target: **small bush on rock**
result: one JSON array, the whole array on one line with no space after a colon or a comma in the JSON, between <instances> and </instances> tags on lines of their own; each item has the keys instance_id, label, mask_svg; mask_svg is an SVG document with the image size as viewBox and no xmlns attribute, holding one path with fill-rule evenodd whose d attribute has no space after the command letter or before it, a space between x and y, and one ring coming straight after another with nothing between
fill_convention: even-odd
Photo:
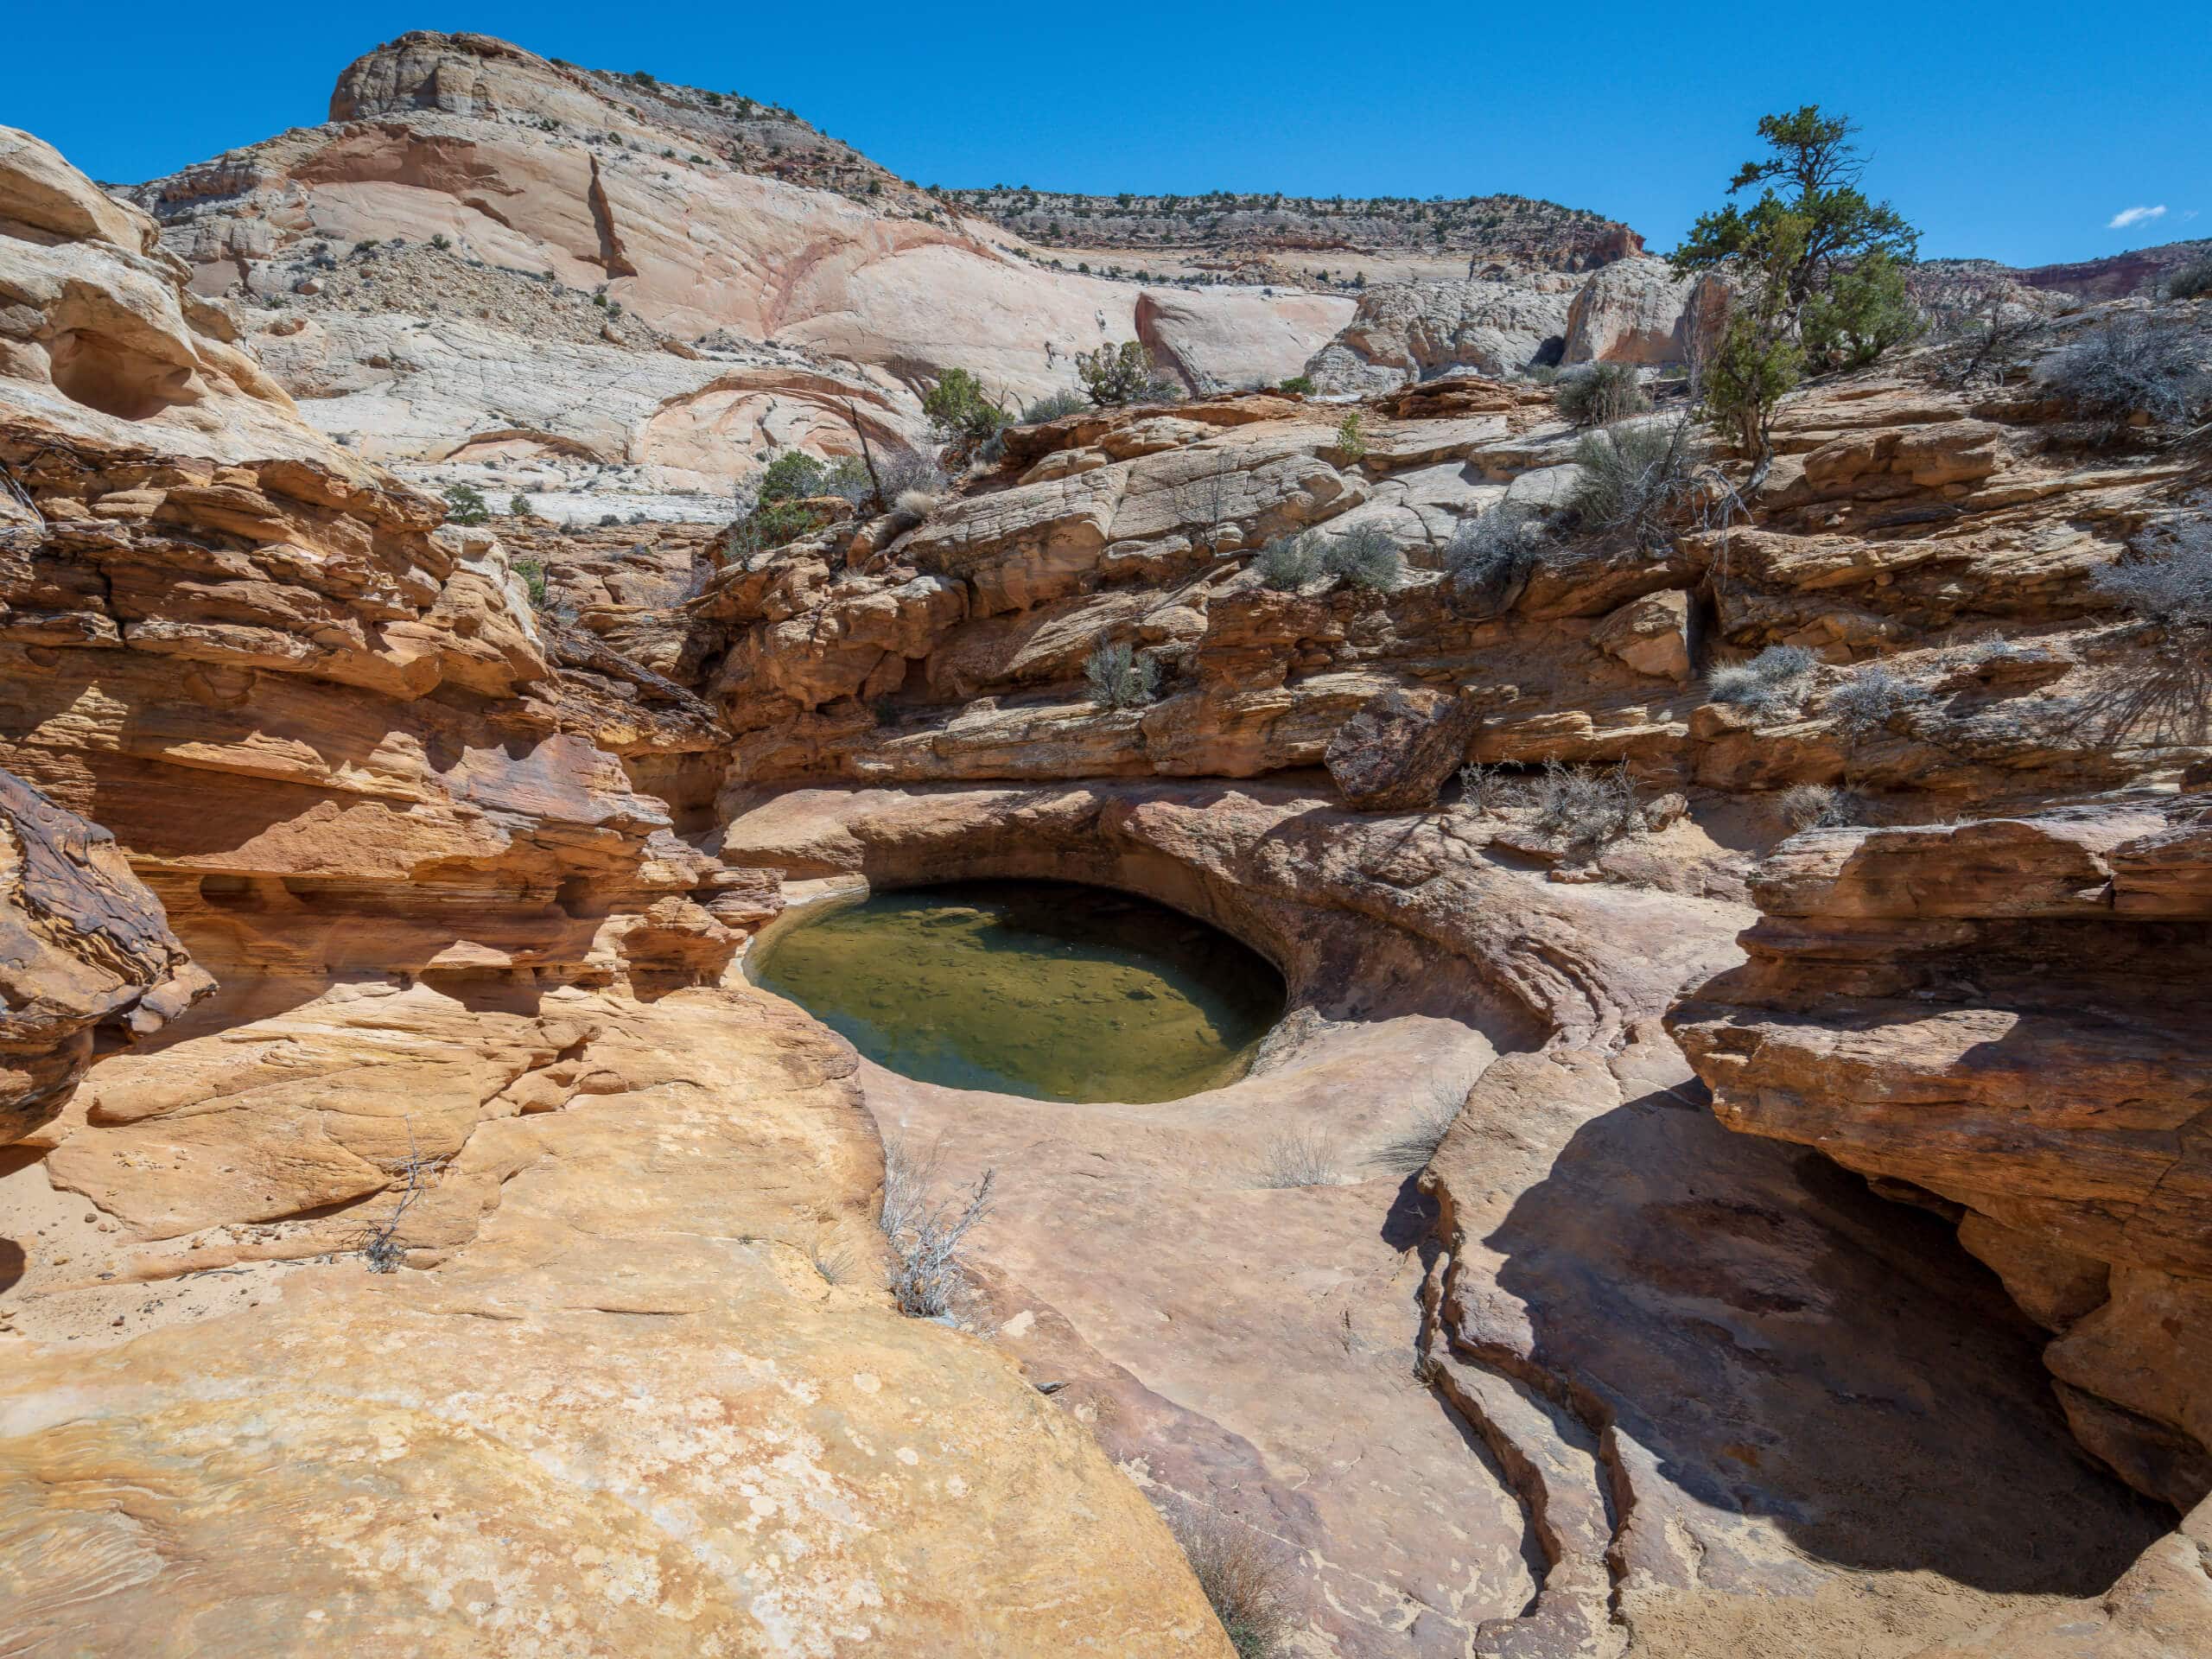
<instances>
[{"instance_id":1,"label":"small bush on rock","mask_svg":"<svg viewBox=\"0 0 2212 1659\"><path fill-rule=\"evenodd\" d=\"M543 563L533 558L517 558L512 564L512 570L522 582L534 610L543 611L549 596L547 579Z\"/></svg>"},{"instance_id":2,"label":"small bush on rock","mask_svg":"<svg viewBox=\"0 0 2212 1659\"><path fill-rule=\"evenodd\" d=\"M941 438L957 444L976 445L995 435L1008 422L1007 413L985 393L981 382L970 372L957 367L947 369L923 397L923 410Z\"/></svg>"},{"instance_id":3,"label":"small bush on rock","mask_svg":"<svg viewBox=\"0 0 2212 1659\"><path fill-rule=\"evenodd\" d=\"M1140 401L1155 391L1154 363L1150 350L1141 341L1130 340L1076 354L1077 369L1092 401L1101 407L1114 407Z\"/></svg>"},{"instance_id":4,"label":"small bush on rock","mask_svg":"<svg viewBox=\"0 0 2212 1659\"><path fill-rule=\"evenodd\" d=\"M1302 1623L1290 1596L1293 1559L1255 1529L1211 1511L1200 1511L1186 1502L1166 1517L1238 1659L1274 1659L1287 1651L1284 1644Z\"/></svg>"},{"instance_id":5,"label":"small bush on rock","mask_svg":"<svg viewBox=\"0 0 2212 1659\"><path fill-rule=\"evenodd\" d=\"M995 1185L995 1170L987 1170L960 1208L931 1206L926 1192L938 1160L934 1151L927 1159L915 1160L899 1142L887 1141L880 1230L891 1248L892 1262L887 1284L903 1312L912 1317L947 1320L956 1319L975 1298L962 1249L967 1235L989 1212Z\"/></svg>"},{"instance_id":6,"label":"small bush on rock","mask_svg":"<svg viewBox=\"0 0 2212 1659\"><path fill-rule=\"evenodd\" d=\"M1300 375L1286 378L1279 384L1278 390L1285 394L1311 395L1314 389L1314 384L1309 376Z\"/></svg>"},{"instance_id":7,"label":"small bush on rock","mask_svg":"<svg viewBox=\"0 0 2212 1659\"><path fill-rule=\"evenodd\" d=\"M1697 459L1688 422L1618 423L1584 437L1573 457L1581 472L1567 505L1579 529L1592 536L1625 534L1649 546L1662 543L1670 520L1690 496Z\"/></svg>"},{"instance_id":8,"label":"small bush on rock","mask_svg":"<svg viewBox=\"0 0 2212 1659\"><path fill-rule=\"evenodd\" d=\"M1315 580L1321 573L1320 552L1313 536L1302 534L1276 537L1267 543L1254 560L1253 567L1263 586L1276 591L1295 593Z\"/></svg>"},{"instance_id":9,"label":"small bush on rock","mask_svg":"<svg viewBox=\"0 0 2212 1659\"><path fill-rule=\"evenodd\" d=\"M1480 816L1492 817L1524 804L1526 792L1517 777L1502 767L1470 762L1460 769L1459 776L1462 789L1461 804Z\"/></svg>"},{"instance_id":10,"label":"small bush on rock","mask_svg":"<svg viewBox=\"0 0 2212 1659\"><path fill-rule=\"evenodd\" d=\"M2099 569L2093 580L2099 592L2134 616L2175 631L2198 652L2212 646L2212 520L2200 518L2167 532L2150 556Z\"/></svg>"},{"instance_id":11,"label":"small bush on rock","mask_svg":"<svg viewBox=\"0 0 2212 1659\"><path fill-rule=\"evenodd\" d=\"M756 499L762 503L796 499L819 493L825 467L819 459L801 450L790 450L775 457L765 469L756 487Z\"/></svg>"},{"instance_id":12,"label":"small bush on rock","mask_svg":"<svg viewBox=\"0 0 2212 1659\"><path fill-rule=\"evenodd\" d=\"M1402 556L1394 538L1377 524L1363 524L1324 540L1319 553L1320 568L1327 574L1342 578L1351 588L1385 594L1396 591L1405 584L1405 568Z\"/></svg>"},{"instance_id":13,"label":"small bush on rock","mask_svg":"<svg viewBox=\"0 0 2212 1659\"><path fill-rule=\"evenodd\" d=\"M1782 817L1796 830L1844 827L1864 823L1866 816L1865 803L1852 793L1827 785L1800 784L1783 790L1776 804Z\"/></svg>"},{"instance_id":14,"label":"small bush on rock","mask_svg":"<svg viewBox=\"0 0 2212 1659\"><path fill-rule=\"evenodd\" d=\"M1650 410L1652 403L1642 386L1637 368L1628 364L1599 363L1561 372L1554 384L1554 402L1560 414L1575 426L1606 426Z\"/></svg>"},{"instance_id":15,"label":"small bush on rock","mask_svg":"<svg viewBox=\"0 0 2212 1659\"><path fill-rule=\"evenodd\" d=\"M1018 424L1034 425L1082 413L1092 408L1091 401L1081 393L1070 389L1054 391L1030 404L1022 411Z\"/></svg>"},{"instance_id":16,"label":"small bush on rock","mask_svg":"<svg viewBox=\"0 0 2212 1659\"><path fill-rule=\"evenodd\" d=\"M1335 438L1335 447L1351 461L1358 461L1369 453L1361 416L1355 410L1346 414L1338 428Z\"/></svg>"},{"instance_id":17,"label":"small bush on rock","mask_svg":"<svg viewBox=\"0 0 2212 1659\"><path fill-rule=\"evenodd\" d=\"M1801 646L1778 645L1767 648L1749 662L1717 667L1707 677L1708 691L1713 701L1742 709L1761 721L1796 715L1811 690L1810 678L1818 659Z\"/></svg>"},{"instance_id":18,"label":"small bush on rock","mask_svg":"<svg viewBox=\"0 0 2212 1659\"><path fill-rule=\"evenodd\" d=\"M1540 834L1579 855L1588 855L1618 839L1642 833L1645 826L1624 761L1607 770L1567 766L1553 760L1528 792L1528 804L1534 810L1533 826Z\"/></svg>"},{"instance_id":19,"label":"small bush on rock","mask_svg":"<svg viewBox=\"0 0 2212 1659\"><path fill-rule=\"evenodd\" d=\"M1138 653L1126 643L1103 643L1092 651L1085 664L1084 673L1092 702L1102 709L1115 710L1145 706L1157 700L1159 693L1159 665L1155 658Z\"/></svg>"},{"instance_id":20,"label":"small bush on rock","mask_svg":"<svg viewBox=\"0 0 2212 1659\"><path fill-rule=\"evenodd\" d=\"M1268 1145L1256 1180L1259 1186L1281 1189L1333 1185L1338 1181L1339 1152L1333 1139L1324 1130L1319 1128L1279 1134Z\"/></svg>"},{"instance_id":21,"label":"small bush on rock","mask_svg":"<svg viewBox=\"0 0 2212 1659\"><path fill-rule=\"evenodd\" d=\"M2194 299L2212 293L2212 256L2206 256L2177 269L2167 280L2166 288L2169 296L2177 300Z\"/></svg>"},{"instance_id":22,"label":"small bush on rock","mask_svg":"<svg viewBox=\"0 0 2212 1659\"><path fill-rule=\"evenodd\" d=\"M2148 315L2113 318L2052 354L2040 368L2037 379L2081 421L2092 441L2109 443L2141 416L2153 425L2177 425L2191 421L2212 399L2212 374L2206 372L2207 340L2199 332L2173 320Z\"/></svg>"},{"instance_id":23,"label":"small bush on rock","mask_svg":"<svg viewBox=\"0 0 2212 1659\"><path fill-rule=\"evenodd\" d=\"M1860 669L1830 694L1826 710L1845 733L1854 739L1865 737L1882 727L1897 709L1925 696L1921 689L1894 675L1878 664Z\"/></svg>"},{"instance_id":24,"label":"small bush on rock","mask_svg":"<svg viewBox=\"0 0 2212 1659\"><path fill-rule=\"evenodd\" d=\"M1541 560L1547 536L1541 518L1518 502L1503 501L1480 515L1461 520L1446 546L1444 561L1456 596L1488 594L1501 597L1532 573Z\"/></svg>"},{"instance_id":25,"label":"small bush on rock","mask_svg":"<svg viewBox=\"0 0 2212 1659\"><path fill-rule=\"evenodd\" d=\"M447 505L446 520L450 523L470 526L485 524L492 516L489 504L480 492L467 484L455 484L445 489L444 495Z\"/></svg>"}]
</instances>

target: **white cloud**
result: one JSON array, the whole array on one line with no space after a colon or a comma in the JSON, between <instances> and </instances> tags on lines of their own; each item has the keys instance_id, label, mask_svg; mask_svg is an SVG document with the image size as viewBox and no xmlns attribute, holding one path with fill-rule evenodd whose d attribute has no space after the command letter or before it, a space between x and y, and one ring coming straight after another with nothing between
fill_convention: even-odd
<instances>
[{"instance_id":1,"label":"white cloud","mask_svg":"<svg viewBox=\"0 0 2212 1659\"><path fill-rule=\"evenodd\" d=\"M2157 219L2165 215L2168 210L2164 204L2154 206L2137 206L2127 208L2115 214L2108 223L2108 229L2123 229L2145 222Z\"/></svg>"}]
</instances>

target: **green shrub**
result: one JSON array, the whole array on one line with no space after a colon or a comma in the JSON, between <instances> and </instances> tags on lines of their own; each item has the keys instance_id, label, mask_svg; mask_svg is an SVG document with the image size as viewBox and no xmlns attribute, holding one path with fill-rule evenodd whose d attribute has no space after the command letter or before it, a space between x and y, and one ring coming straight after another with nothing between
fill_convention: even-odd
<instances>
[{"instance_id":1,"label":"green shrub","mask_svg":"<svg viewBox=\"0 0 2212 1659\"><path fill-rule=\"evenodd\" d=\"M533 557L521 557L513 561L512 569L523 582L533 609L543 612L547 602L548 592L547 578L543 564Z\"/></svg>"},{"instance_id":2,"label":"green shrub","mask_svg":"<svg viewBox=\"0 0 2212 1659\"><path fill-rule=\"evenodd\" d=\"M450 250L452 244L450 239L442 233L434 234L430 240L430 245L434 249L442 251Z\"/></svg>"},{"instance_id":3,"label":"green shrub","mask_svg":"<svg viewBox=\"0 0 2212 1659\"><path fill-rule=\"evenodd\" d=\"M489 521L491 511L486 498L475 488L464 483L457 483L448 487L443 493L448 505L446 517L447 522L464 525L481 525Z\"/></svg>"},{"instance_id":4,"label":"green shrub","mask_svg":"<svg viewBox=\"0 0 2212 1659\"><path fill-rule=\"evenodd\" d=\"M940 436L952 442L973 445L995 435L1010 419L1006 410L986 395L980 381L968 371L956 367L946 370L923 397L924 411Z\"/></svg>"},{"instance_id":5,"label":"green shrub","mask_svg":"<svg viewBox=\"0 0 2212 1659\"><path fill-rule=\"evenodd\" d=\"M1662 542L1673 517L1690 499L1696 461L1688 421L1637 423L1611 426L1583 437L1573 455L1580 472L1567 505L1578 528L1588 535L1629 534L1647 545Z\"/></svg>"},{"instance_id":6,"label":"green shrub","mask_svg":"<svg viewBox=\"0 0 2212 1659\"><path fill-rule=\"evenodd\" d=\"M1255 558L1253 567L1263 586L1280 592L1298 592L1321 575L1320 551L1311 534L1276 537L1267 543Z\"/></svg>"},{"instance_id":7,"label":"green shrub","mask_svg":"<svg viewBox=\"0 0 2212 1659\"><path fill-rule=\"evenodd\" d=\"M740 561L791 543L820 527L819 515L797 499L785 499L763 503L741 517L725 535L725 549L728 557ZM611 515L601 520L602 524L618 523L619 519Z\"/></svg>"},{"instance_id":8,"label":"green shrub","mask_svg":"<svg viewBox=\"0 0 2212 1659\"><path fill-rule=\"evenodd\" d=\"M1807 353L1831 366L1859 367L1873 362L1891 349L1910 342L1923 332L1923 325L1906 284L1905 268L1885 250L1878 248L1836 272L1823 292L1817 293L1806 303L1802 318L1802 334Z\"/></svg>"},{"instance_id":9,"label":"green shrub","mask_svg":"<svg viewBox=\"0 0 2212 1659\"><path fill-rule=\"evenodd\" d=\"M1554 383L1554 402L1560 414L1576 426L1605 426L1650 410L1651 401L1643 388L1637 370L1630 364L1596 363L1561 372Z\"/></svg>"},{"instance_id":10,"label":"green shrub","mask_svg":"<svg viewBox=\"0 0 2212 1659\"><path fill-rule=\"evenodd\" d=\"M1076 354L1077 369L1093 402L1103 408L1122 405L1141 400L1154 390L1154 365L1150 349L1140 341L1129 340L1116 346L1102 346L1094 352Z\"/></svg>"},{"instance_id":11,"label":"green shrub","mask_svg":"<svg viewBox=\"0 0 2212 1659\"><path fill-rule=\"evenodd\" d=\"M1159 664L1154 658L1138 653L1128 644L1101 643L1086 659L1084 673L1092 702L1099 708L1110 710L1142 707L1156 700L1159 694Z\"/></svg>"},{"instance_id":12,"label":"green shrub","mask_svg":"<svg viewBox=\"0 0 2212 1659\"><path fill-rule=\"evenodd\" d=\"M518 492L512 495L508 507L509 516L526 519L534 519L539 517L526 494Z\"/></svg>"},{"instance_id":13,"label":"green shrub","mask_svg":"<svg viewBox=\"0 0 2212 1659\"><path fill-rule=\"evenodd\" d=\"M1299 375L1284 379L1279 384L1278 390L1285 394L1310 395L1314 391L1314 384L1309 376Z\"/></svg>"},{"instance_id":14,"label":"green shrub","mask_svg":"<svg viewBox=\"0 0 2212 1659\"><path fill-rule=\"evenodd\" d=\"M2212 255L2207 255L2177 269L2166 280L2166 291L2170 297L2177 300L2195 299L2212 293Z\"/></svg>"},{"instance_id":15,"label":"green shrub","mask_svg":"<svg viewBox=\"0 0 2212 1659\"><path fill-rule=\"evenodd\" d=\"M1361 415L1355 410L1347 413L1338 426L1335 437L1335 448L1351 461L1357 461L1367 454L1368 449Z\"/></svg>"},{"instance_id":16,"label":"green shrub","mask_svg":"<svg viewBox=\"0 0 2212 1659\"><path fill-rule=\"evenodd\" d=\"M1772 423L1781 399L1802 379L1805 365L1804 350L1796 339L1777 332L1780 321L1742 311L1732 319L1702 378L1703 402L1713 418L1731 431L1745 452L1763 456L1768 453Z\"/></svg>"},{"instance_id":17,"label":"green shrub","mask_svg":"<svg viewBox=\"0 0 2212 1659\"><path fill-rule=\"evenodd\" d=\"M1039 424L1087 411L1093 407L1090 399L1078 391L1069 389L1051 392L1026 406L1021 413L1019 423L1025 426Z\"/></svg>"},{"instance_id":18,"label":"green shrub","mask_svg":"<svg viewBox=\"0 0 2212 1659\"><path fill-rule=\"evenodd\" d=\"M762 504L796 499L821 493L820 486L826 468L819 459L801 450L792 449L776 456L766 467L755 489L756 499Z\"/></svg>"},{"instance_id":19,"label":"green shrub","mask_svg":"<svg viewBox=\"0 0 2212 1659\"><path fill-rule=\"evenodd\" d=\"M1378 593L1393 593L1405 585L1404 559L1394 538L1377 524L1364 524L1325 539L1319 551L1320 568L1326 574L1342 578L1351 588Z\"/></svg>"},{"instance_id":20,"label":"green shrub","mask_svg":"<svg viewBox=\"0 0 2212 1659\"><path fill-rule=\"evenodd\" d=\"M1758 721L1795 716L1810 692L1810 677L1819 660L1810 652L1795 645L1770 646L1748 662L1726 665L1713 670L1707 677L1708 690L1713 701L1741 709Z\"/></svg>"}]
</instances>

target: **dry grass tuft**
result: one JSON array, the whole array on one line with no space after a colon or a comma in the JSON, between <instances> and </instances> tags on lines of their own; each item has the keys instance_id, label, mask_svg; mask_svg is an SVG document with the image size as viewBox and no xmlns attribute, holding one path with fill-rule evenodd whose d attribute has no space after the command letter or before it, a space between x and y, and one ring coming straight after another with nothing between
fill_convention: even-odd
<instances>
[{"instance_id":1,"label":"dry grass tuft","mask_svg":"<svg viewBox=\"0 0 2212 1659\"><path fill-rule=\"evenodd\" d=\"M1185 1501L1166 1514L1168 1523L1239 1659L1273 1659L1287 1652L1287 1639L1305 1624L1293 1597L1294 1558L1256 1529L1213 1510L1201 1510Z\"/></svg>"},{"instance_id":2,"label":"dry grass tuft","mask_svg":"<svg viewBox=\"0 0 2212 1659\"><path fill-rule=\"evenodd\" d=\"M1333 1185L1339 1181L1338 1145L1325 1129L1316 1128L1281 1133L1268 1146L1259 1172L1258 1184L1267 1188L1288 1188Z\"/></svg>"}]
</instances>

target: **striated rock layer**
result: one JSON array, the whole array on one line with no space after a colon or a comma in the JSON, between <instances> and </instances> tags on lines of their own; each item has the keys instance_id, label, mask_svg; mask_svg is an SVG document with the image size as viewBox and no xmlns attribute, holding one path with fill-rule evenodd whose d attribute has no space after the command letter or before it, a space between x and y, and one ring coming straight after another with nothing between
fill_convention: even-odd
<instances>
[{"instance_id":1,"label":"striated rock layer","mask_svg":"<svg viewBox=\"0 0 2212 1659\"><path fill-rule=\"evenodd\" d=\"M0 771L0 1146L21 1139L60 1113L91 1058L96 1034L105 1032L149 1035L213 987L168 927L159 902L132 874L111 835L61 810L19 778Z\"/></svg>"}]
</instances>

